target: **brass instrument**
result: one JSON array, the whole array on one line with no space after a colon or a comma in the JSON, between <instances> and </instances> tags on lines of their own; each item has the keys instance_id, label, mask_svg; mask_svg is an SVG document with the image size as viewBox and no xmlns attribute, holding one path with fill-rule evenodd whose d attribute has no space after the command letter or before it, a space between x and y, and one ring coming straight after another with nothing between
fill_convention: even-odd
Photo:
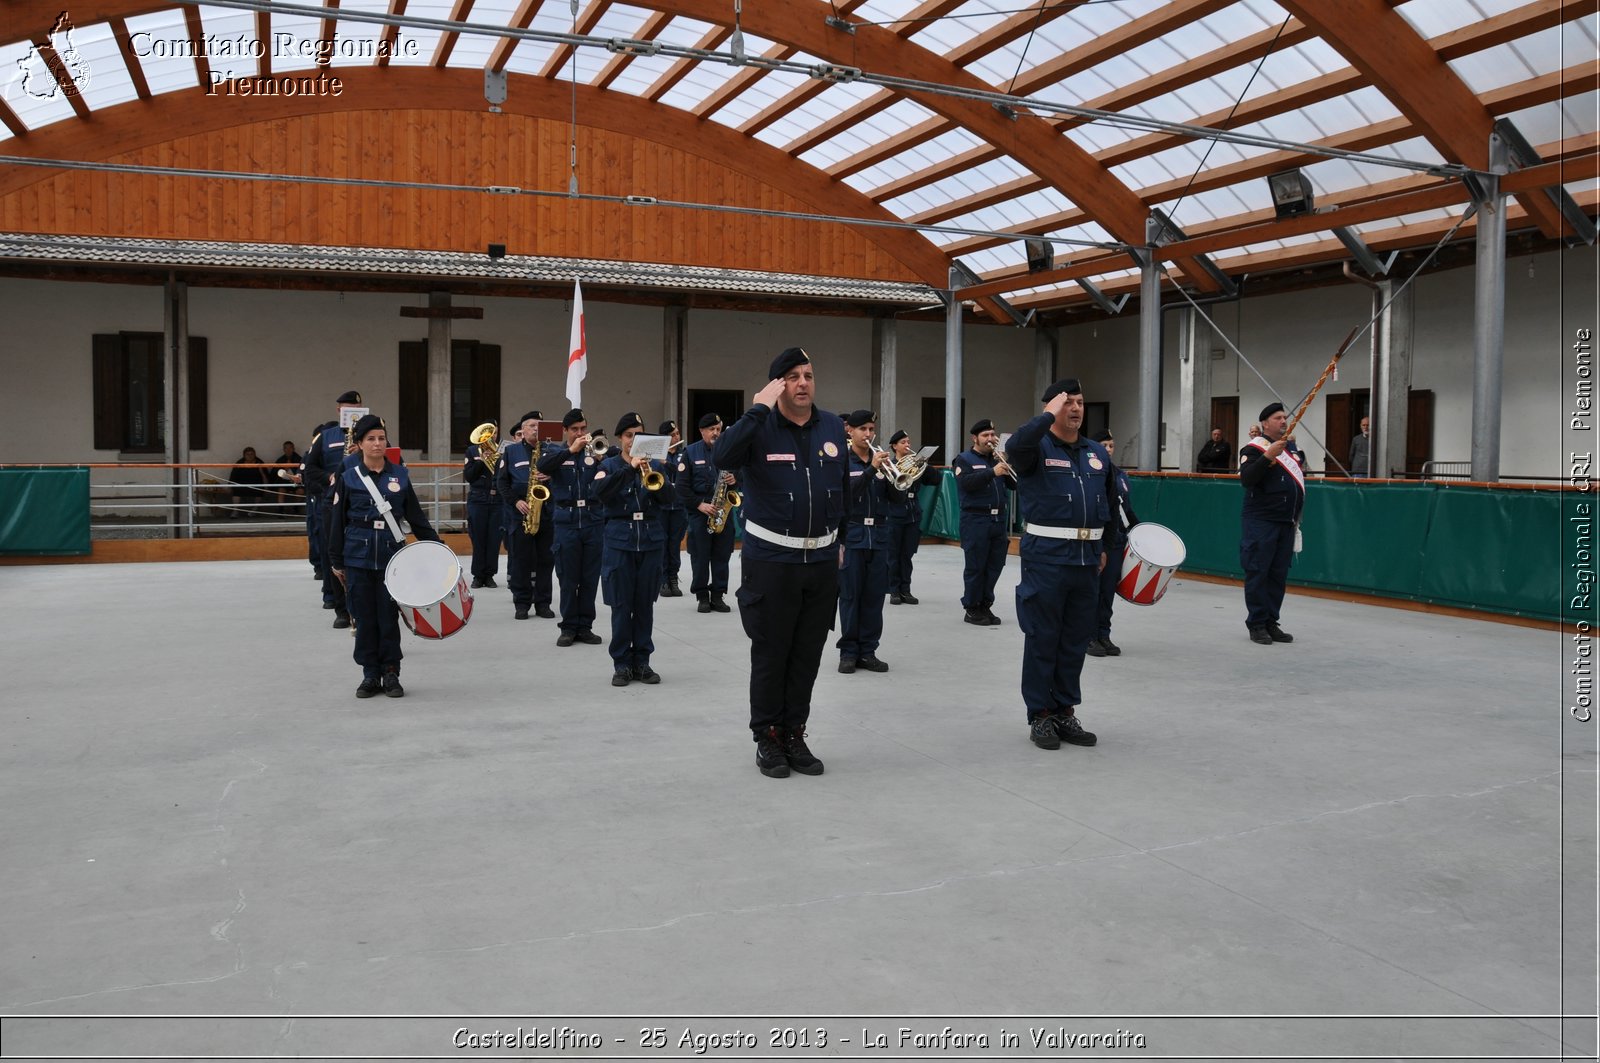
<instances>
[{"instance_id":1,"label":"brass instrument","mask_svg":"<svg viewBox=\"0 0 1600 1063\"><path fill-rule=\"evenodd\" d=\"M666 480L664 474L650 466L648 462L640 468L641 485L646 491L655 492L659 491L665 486Z\"/></svg>"},{"instance_id":2,"label":"brass instrument","mask_svg":"<svg viewBox=\"0 0 1600 1063\"><path fill-rule=\"evenodd\" d=\"M991 460L997 464L1005 464L1009 465L1005 453L997 442L990 451ZM1007 474L1008 478L1015 482L1016 478L1014 473Z\"/></svg>"},{"instance_id":3,"label":"brass instrument","mask_svg":"<svg viewBox=\"0 0 1600 1063\"><path fill-rule=\"evenodd\" d=\"M358 442L354 437L354 427L355 423L353 420L350 425L346 426L344 430L345 436L345 452L346 456L356 453L359 448Z\"/></svg>"},{"instance_id":4,"label":"brass instrument","mask_svg":"<svg viewBox=\"0 0 1600 1063\"><path fill-rule=\"evenodd\" d=\"M593 433L587 448L588 454L596 459L604 458L610 448L610 444L603 433Z\"/></svg>"},{"instance_id":5,"label":"brass instrument","mask_svg":"<svg viewBox=\"0 0 1600 1063\"><path fill-rule=\"evenodd\" d=\"M890 462L876 470L876 474L887 481L895 490L906 492L912 489L916 481L926 472L927 464L914 453L898 459L891 456ZM890 453L868 441L869 449L874 453Z\"/></svg>"},{"instance_id":6,"label":"brass instrument","mask_svg":"<svg viewBox=\"0 0 1600 1063\"><path fill-rule=\"evenodd\" d=\"M529 510L523 521L523 532L528 535L536 535L540 529L542 507L551 497L551 491L535 478L535 473L530 469L529 485L525 500Z\"/></svg>"},{"instance_id":7,"label":"brass instrument","mask_svg":"<svg viewBox=\"0 0 1600 1063\"><path fill-rule=\"evenodd\" d=\"M473 429L469 436L469 442L479 447L481 459L492 473L495 469L498 461L498 426L492 422L486 422Z\"/></svg>"},{"instance_id":8,"label":"brass instrument","mask_svg":"<svg viewBox=\"0 0 1600 1063\"><path fill-rule=\"evenodd\" d=\"M724 529L733 508L742 505L742 497L740 492L730 486L723 478L723 474L719 471L715 488L710 503L713 508L713 513L707 517L710 534L720 534Z\"/></svg>"}]
</instances>

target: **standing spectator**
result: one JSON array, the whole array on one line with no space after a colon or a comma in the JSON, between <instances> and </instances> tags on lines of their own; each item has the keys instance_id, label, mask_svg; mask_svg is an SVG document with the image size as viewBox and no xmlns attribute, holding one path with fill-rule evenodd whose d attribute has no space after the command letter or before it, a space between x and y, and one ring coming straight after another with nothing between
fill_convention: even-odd
<instances>
[{"instance_id":1,"label":"standing spectator","mask_svg":"<svg viewBox=\"0 0 1600 1063\"><path fill-rule=\"evenodd\" d=\"M1371 477L1370 460L1370 417L1363 417L1360 422L1360 434L1352 441L1349 457L1349 472L1352 477Z\"/></svg>"},{"instance_id":2,"label":"standing spectator","mask_svg":"<svg viewBox=\"0 0 1600 1063\"><path fill-rule=\"evenodd\" d=\"M1225 439L1220 428L1214 427L1211 431L1209 441L1203 446L1196 459L1196 470L1201 473L1226 473L1230 471L1232 453L1230 445Z\"/></svg>"}]
</instances>

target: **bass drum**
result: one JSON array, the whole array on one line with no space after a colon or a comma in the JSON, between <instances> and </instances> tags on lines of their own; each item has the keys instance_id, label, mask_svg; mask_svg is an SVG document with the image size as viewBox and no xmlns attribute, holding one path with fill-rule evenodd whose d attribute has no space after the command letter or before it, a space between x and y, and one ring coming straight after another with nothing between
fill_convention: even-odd
<instances>
[{"instance_id":1,"label":"bass drum","mask_svg":"<svg viewBox=\"0 0 1600 1063\"><path fill-rule=\"evenodd\" d=\"M431 541L416 541L399 550L390 560L385 571L385 582L390 596L398 606L401 619L414 634L421 638L441 640L461 631L470 619L473 607L473 596L455 553L443 543Z\"/></svg>"}]
</instances>

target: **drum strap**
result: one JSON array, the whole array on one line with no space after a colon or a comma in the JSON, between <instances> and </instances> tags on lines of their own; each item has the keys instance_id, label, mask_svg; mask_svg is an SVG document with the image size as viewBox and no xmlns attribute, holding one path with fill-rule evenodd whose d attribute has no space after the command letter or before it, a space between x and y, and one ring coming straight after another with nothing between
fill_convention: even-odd
<instances>
[{"instance_id":1,"label":"drum strap","mask_svg":"<svg viewBox=\"0 0 1600 1063\"><path fill-rule=\"evenodd\" d=\"M392 505L382 497L375 485L373 478L365 475L359 468L357 472L358 477L365 487L383 518L389 530L394 537L397 544L404 545L406 541L405 537L392 513Z\"/></svg>"}]
</instances>

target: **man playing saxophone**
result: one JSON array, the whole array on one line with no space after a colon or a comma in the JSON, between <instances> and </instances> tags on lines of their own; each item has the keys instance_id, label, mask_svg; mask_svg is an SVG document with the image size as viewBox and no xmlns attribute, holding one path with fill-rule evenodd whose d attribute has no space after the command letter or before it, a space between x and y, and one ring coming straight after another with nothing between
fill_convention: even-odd
<instances>
[{"instance_id":1,"label":"man playing saxophone","mask_svg":"<svg viewBox=\"0 0 1600 1063\"><path fill-rule=\"evenodd\" d=\"M539 616L548 618L554 615L550 607L552 592L547 567L540 564L540 552L548 553L551 536L543 527L545 514L541 514L540 527L529 533L530 491L541 480L535 464L539 413L531 410L520 419L521 439L508 444L502 449L496 483L507 509L505 525L508 585L512 593L515 619L528 619L530 608L536 609Z\"/></svg>"},{"instance_id":2,"label":"man playing saxophone","mask_svg":"<svg viewBox=\"0 0 1600 1063\"><path fill-rule=\"evenodd\" d=\"M724 601L729 579L729 564L734 543L734 526L726 511L729 494L738 482L733 473L718 469L713 459L713 448L721 435L723 426L720 416L706 413L698 423L700 440L686 448L683 460L685 472L679 476L677 487L680 497L692 512L687 527L692 576L691 589L698 599L697 611L703 613L732 611ZM719 513L717 501L726 507ZM719 519L722 526L712 530Z\"/></svg>"}]
</instances>

